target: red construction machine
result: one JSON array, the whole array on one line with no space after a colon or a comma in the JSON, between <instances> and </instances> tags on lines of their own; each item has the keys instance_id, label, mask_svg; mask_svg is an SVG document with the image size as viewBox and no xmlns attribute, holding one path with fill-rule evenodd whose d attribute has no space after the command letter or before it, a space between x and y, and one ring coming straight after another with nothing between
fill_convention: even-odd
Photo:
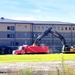
<instances>
[{"instance_id":1,"label":"red construction machine","mask_svg":"<svg viewBox=\"0 0 75 75\"><path fill-rule=\"evenodd\" d=\"M49 47L48 46L44 46L42 45L38 46L38 42L45 36L53 29L51 28L48 29L41 35L37 37L33 44L33 45L28 46L28 45L19 46L18 49L13 51L13 54L17 54L15 55L22 54L36 54L49 53L50 51Z\"/></svg>"},{"instance_id":2,"label":"red construction machine","mask_svg":"<svg viewBox=\"0 0 75 75\"><path fill-rule=\"evenodd\" d=\"M15 55L22 54L40 54L45 53L49 53L49 49L48 46L35 46L31 45L31 46L26 45L22 45L24 46L19 46L19 48L18 49L13 51L13 54L17 54Z\"/></svg>"}]
</instances>

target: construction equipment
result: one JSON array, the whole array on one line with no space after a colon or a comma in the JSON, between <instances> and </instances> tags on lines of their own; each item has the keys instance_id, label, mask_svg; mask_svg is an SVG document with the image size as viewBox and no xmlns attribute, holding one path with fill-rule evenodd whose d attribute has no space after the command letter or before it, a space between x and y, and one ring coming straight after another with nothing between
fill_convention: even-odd
<instances>
[{"instance_id":1,"label":"construction equipment","mask_svg":"<svg viewBox=\"0 0 75 75\"><path fill-rule=\"evenodd\" d=\"M64 45L63 45L62 49L62 53L75 53L75 47L74 46Z\"/></svg>"},{"instance_id":2,"label":"construction equipment","mask_svg":"<svg viewBox=\"0 0 75 75\"><path fill-rule=\"evenodd\" d=\"M31 53L29 54L33 53L37 53L35 54L40 53L49 53L50 51L48 46L38 46L38 43L42 38L50 33L56 37L59 38L63 46L62 48L62 52L65 53L74 53L75 52L75 48L73 48L68 45L66 45L66 42L63 36L53 29L52 28L51 26L50 28L49 28L39 36L37 37L33 44L34 45L29 46L27 45L19 46L19 48L18 49L13 51L13 54L22 54Z\"/></svg>"},{"instance_id":3,"label":"construction equipment","mask_svg":"<svg viewBox=\"0 0 75 75\"><path fill-rule=\"evenodd\" d=\"M22 54L38 54L49 53L49 47L47 46L36 46L30 45L32 46L24 45L23 46L19 46L19 48L18 49L13 51L13 54L17 54L15 55Z\"/></svg>"},{"instance_id":4,"label":"construction equipment","mask_svg":"<svg viewBox=\"0 0 75 75\"><path fill-rule=\"evenodd\" d=\"M50 33L56 37L59 38L63 46L62 47L62 53L75 53L75 46L70 46L66 44L66 41L64 37L59 33L50 27L51 28L49 28L41 35L35 40L34 45L37 45L40 40L49 33Z\"/></svg>"}]
</instances>

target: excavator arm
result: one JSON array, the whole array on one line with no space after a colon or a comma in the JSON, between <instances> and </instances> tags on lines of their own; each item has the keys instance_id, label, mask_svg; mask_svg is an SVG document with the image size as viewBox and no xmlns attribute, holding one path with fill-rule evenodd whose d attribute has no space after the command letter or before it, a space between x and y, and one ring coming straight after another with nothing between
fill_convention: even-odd
<instances>
[{"instance_id":1,"label":"excavator arm","mask_svg":"<svg viewBox=\"0 0 75 75\"><path fill-rule=\"evenodd\" d=\"M50 28L48 28L44 33L43 31L42 35L38 36L34 42L33 46L34 45L37 45L40 40L45 36L49 34L47 33L50 33L56 37L59 38L63 45L67 44L66 43L66 42L63 36L56 31L53 30L51 26Z\"/></svg>"}]
</instances>

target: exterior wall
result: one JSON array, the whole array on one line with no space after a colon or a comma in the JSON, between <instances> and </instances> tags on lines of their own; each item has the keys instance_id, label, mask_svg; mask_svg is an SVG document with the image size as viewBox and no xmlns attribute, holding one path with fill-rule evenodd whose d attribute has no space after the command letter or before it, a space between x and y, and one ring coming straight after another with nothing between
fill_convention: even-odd
<instances>
[{"instance_id":1,"label":"exterior wall","mask_svg":"<svg viewBox=\"0 0 75 75\"><path fill-rule=\"evenodd\" d=\"M26 32L24 31L29 32L31 31L31 24L16 24L15 28L16 26L16 32L20 31L21 32Z\"/></svg>"},{"instance_id":2,"label":"exterior wall","mask_svg":"<svg viewBox=\"0 0 75 75\"><path fill-rule=\"evenodd\" d=\"M16 41L18 44L19 45L27 44L30 45L32 41L31 42L32 36L32 24L16 24L16 31L15 29L16 35L15 34L16 38ZM30 42L29 43L29 41L30 41Z\"/></svg>"},{"instance_id":3,"label":"exterior wall","mask_svg":"<svg viewBox=\"0 0 75 75\"><path fill-rule=\"evenodd\" d=\"M7 30L7 27L10 26L14 26L16 25L11 23L10 25L9 23L7 24L3 23L5 24L0 24L0 31L6 31L10 32L10 30Z\"/></svg>"},{"instance_id":4,"label":"exterior wall","mask_svg":"<svg viewBox=\"0 0 75 75\"><path fill-rule=\"evenodd\" d=\"M72 45L75 45L75 25L72 25L71 28L72 31L71 36L72 40L71 38L72 42Z\"/></svg>"},{"instance_id":5,"label":"exterior wall","mask_svg":"<svg viewBox=\"0 0 75 75\"><path fill-rule=\"evenodd\" d=\"M62 35L65 39L67 44L72 45L75 43L75 42L73 43L71 42L75 39L73 39L74 35L74 29L73 31L74 26L73 26L69 24L70 25L64 24L58 24L50 25L52 24L48 25L46 25L42 24L44 25L40 25L36 24L38 25L33 25L33 33L34 41L41 33L42 35L42 31L43 33L46 29L47 28L51 27ZM49 34L49 35L43 38L40 42L41 45L42 43L48 46L49 46L53 53L54 52L61 52L62 43L61 43L60 39L56 37L53 35ZM73 34L73 35L72 36L72 34Z\"/></svg>"},{"instance_id":6,"label":"exterior wall","mask_svg":"<svg viewBox=\"0 0 75 75\"><path fill-rule=\"evenodd\" d=\"M0 23L0 46L11 46L11 47L15 46L24 45L22 44L32 45L37 37L43 33L47 28L51 27L58 32L63 36L64 36L64 37L66 40L67 44L72 45L74 45L75 43L75 25L65 24L34 24L28 23L30 24L26 24L22 23L24 24L18 23ZM39 45L43 44L49 46L52 53L53 52L61 52L61 49L62 45L60 39L51 34L49 34L43 38L42 39L39 43Z\"/></svg>"},{"instance_id":7,"label":"exterior wall","mask_svg":"<svg viewBox=\"0 0 75 75\"><path fill-rule=\"evenodd\" d=\"M32 29L31 30L32 25L30 24L15 24L17 23L12 24L11 22L11 24L7 23L9 24L5 23L7 24L4 23L2 24L0 24L0 39L1 43L0 41L0 46L17 46L25 44L30 44L31 42L32 37L31 33ZM30 41L30 42L29 43L29 41Z\"/></svg>"},{"instance_id":8,"label":"exterior wall","mask_svg":"<svg viewBox=\"0 0 75 75\"><path fill-rule=\"evenodd\" d=\"M43 32L48 28L53 26L50 24L34 24L33 27L33 32Z\"/></svg>"}]
</instances>

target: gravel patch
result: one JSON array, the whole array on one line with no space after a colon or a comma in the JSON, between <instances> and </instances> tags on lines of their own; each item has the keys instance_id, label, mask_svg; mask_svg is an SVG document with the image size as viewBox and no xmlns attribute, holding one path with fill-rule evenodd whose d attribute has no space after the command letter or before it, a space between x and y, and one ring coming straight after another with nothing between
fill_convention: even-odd
<instances>
[{"instance_id":1,"label":"gravel patch","mask_svg":"<svg viewBox=\"0 0 75 75\"><path fill-rule=\"evenodd\" d=\"M12 72L17 72L21 70L26 69L26 68L31 68L31 69L36 72L36 71L38 72L39 71L47 72L47 71L53 71L53 72L58 70L58 71L62 71L63 70L63 65L61 61L54 61L54 62L12 62L12 63L0 63L0 75L4 75L4 74L1 73L12 73ZM64 65L66 65L66 67L70 67L75 69L75 61L64 61ZM44 74L45 75L45 73ZM5 75L7 75L5 74ZM47 74L47 73L46 73Z\"/></svg>"},{"instance_id":2,"label":"gravel patch","mask_svg":"<svg viewBox=\"0 0 75 75\"><path fill-rule=\"evenodd\" d=\"M15 71L17 71L21 69L28 68L32 68L36 70L37 69L38 70L42 69L40 70L49 70L47 69L51 70L55 70L57 68L62 68L62 66L63 66L61 61L55 61L53 62L19 62L5 63L0 63L0 72L4 70L6 72L8 70ZM75 61L64 61L64 64L68 66L75 67ZM17 70L15 70L15 69L16 69Z\"/></svg>"}]
</instances>

